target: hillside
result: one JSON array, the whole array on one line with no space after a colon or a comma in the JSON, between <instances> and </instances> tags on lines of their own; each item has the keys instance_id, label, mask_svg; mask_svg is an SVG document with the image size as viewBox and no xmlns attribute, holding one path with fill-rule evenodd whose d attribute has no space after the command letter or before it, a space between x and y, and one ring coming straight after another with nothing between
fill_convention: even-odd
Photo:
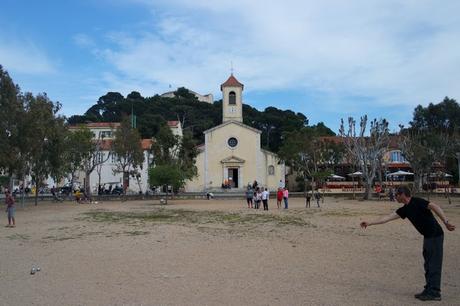
<instances>
[{"instance_id":1,"label":"hillside","mask_svg":"<svg viewBox=\"0 0 460 306\"><path fill-rule=\"evenodd\" d=\"M150 138L155 136L160 126L165 124L169 120L178 120L182 123L184 132L190 131L197 143L204 143L203 131L218 125L222 122L222 115L221 100L212 104L201 102L185 88L179 88L175 93L175 97L171 98L162 97L158 95L143 98L138 92L132 92L125 97L118 92L110 92L99 98L97 102L82 115L75 115L68 118L68 123L72 124L88 122L119 122L124 115L130 115L132 110L137 118L137 126L143 138ZM282 135L287 132L298 130L308 125L308 117L301 113L296 113L290 110L281 110L274 107L268 107L264 111L260 111L248 105L243 104L244 124L248 125L262 131L261 139L262 147L276 153L282 144ZM325 135L335 135L332 131L320 122L316 127Z\"/></svg>"}]
</instances>

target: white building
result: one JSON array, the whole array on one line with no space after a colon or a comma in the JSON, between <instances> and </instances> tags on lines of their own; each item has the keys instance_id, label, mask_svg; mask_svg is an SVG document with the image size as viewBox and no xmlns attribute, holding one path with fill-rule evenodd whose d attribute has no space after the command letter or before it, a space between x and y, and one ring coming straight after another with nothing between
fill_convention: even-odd
<instances>
[{"instance_id":1,"label":"white building","mask_svg":"<svg viewBox=\"0 0 460 306\"><path fill-rule=\"evenodd\" d=\"M199 101L208 103L212 104L214 102L212 94L208 94L202 95L191 90L187 89L191 94L195 95L195 96ZM160 95L161 97L174 98L175 96L175 92L177 91L170 91Z\"/></svg>"},{"instance_id":2,"label":"white building","mask_svg":"<svg viewBox=\"0 0 460 306\"><path fill-rule=\"evenodd\" d=\"M205 144L199 147L199 153L196 159L198 175L186 184L186 191L193 191L222 190L223 185L229 186L234 190L244 191L248 184L257 181L260 186L267 187L272 191L277 190L280 180L284 186L285 178L285 166L275 153L262 149L260 139L261 131L243 124L243 85L232 75L221 86L223 98L222 107L223 123L205 131Z\"/></svg>"},{"instance_id":3,"label":"white building","mask_svg":"<svg viewBox=\"0 0 460 306\"><path fill-rule=\"evenodd\" d=\"M116 156L111 153L112 144L115 131L120 125L120 123L98 122L100 123L89 123L85 125L94 135L94 141L99 143L101 150L100 154L98 158L104 162L98 166L90 175L90 186L93 193L97 193L99 185L106 188L112 185L112 188L123 185L123 174L114 172L117 163ZM142 139L141 144L144 154L144 161L142 166L138 169L139 179L130 176L127 188L127 193L137 193L140 191L145 192L148 188L148 169L151 164L153 157L150 150L153 142L151 139ZM182 129L179 121L168 121L168 125L174 135L182 136ZM85 176L83 172L79 172L75 178L79 185L83 187ZM79 128L79 125L69 127L70 130L75 130Z\"/></svg>"}]
</instances>

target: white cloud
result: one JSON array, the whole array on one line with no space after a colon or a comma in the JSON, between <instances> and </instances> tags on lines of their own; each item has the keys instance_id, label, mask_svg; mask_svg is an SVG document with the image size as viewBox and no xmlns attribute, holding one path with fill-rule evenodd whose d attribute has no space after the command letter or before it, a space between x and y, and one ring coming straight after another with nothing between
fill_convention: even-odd
<instances>
[{"instance_id":1,"label":"white cloud","mask_svg":"<svg viewBox=\"0 0 460 306\"><path fill-rule=\"evenodd\" d=\"M137 0L133 2L145 5L152 11L151 28L145 28L142 33L110 33L110 39L117 47L100 51L105 59L117 68L119 74L109 79L115 83L143 86L160 90L170 84L187 87L201 92L218 91L220 82L224 81L230 72L230 61L233 61L237 78L247 84L246 90L298 89L315 91L331 97L350 96L370 97L376 104L392 106L424 104L430 101L440 101L445 95L460 97L460 89L456 83L460 76L460 22L456 15L460 8L460 1L444 1L442 5L435 1L292 1L191 1L181 0L155 1ZM329 108L340 103L340 99L331 98Z\"/></svg>"}]
</instances>

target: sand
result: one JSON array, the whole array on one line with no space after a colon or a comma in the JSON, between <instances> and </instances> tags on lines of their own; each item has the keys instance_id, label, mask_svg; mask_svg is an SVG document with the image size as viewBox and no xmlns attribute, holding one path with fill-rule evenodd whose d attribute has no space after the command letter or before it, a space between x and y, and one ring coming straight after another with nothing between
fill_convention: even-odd
<instances>
[{"instance_id":1,"label":"sand","mask_svg":"<svg viewBox=\"0 0 460 306\"><path fill-rule=\"evenodd\" d=\"M16 214L17 228L0 227L0 305L419 305L431 303L418 301L412 296L423 289L424 282L423 261L421 252L422 238L409 222L401 220L363 230L358 226L361 220L375 219L396 209L400 204L383 201L355 201L337 198L326 198L321 208L305 208L303 200L292 198L289 210L277 209L275 201L271 199L269 212L248 209L243 200L185 200L169 201L168 205L159 205L158 201L105 202L96 204L54 203L42 202L36 207L29 203L25 208L18 205ZM460 235L458 230L445 234L442 288L443 300L435 305L460 305L460 256ZM442 197L431 199L442 206L452 223L460 226L460 199L456 197L450 205ZM126 219L96 221L94 213L115 216L131 216ZM170 217L156 220L135 217L156 214L159 210ZM40 267L41 271L31 275L33 265ZM0 220L6 225L6 216L2 209Z\"/></svg>"}]
</instances>

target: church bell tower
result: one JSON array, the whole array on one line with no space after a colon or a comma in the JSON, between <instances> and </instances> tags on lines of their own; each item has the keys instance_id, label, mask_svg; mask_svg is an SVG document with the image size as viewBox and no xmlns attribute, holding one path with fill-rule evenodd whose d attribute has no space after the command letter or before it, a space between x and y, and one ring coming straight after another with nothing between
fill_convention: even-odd
<instances>
[{"instance_id":1,"label":"church bell tower","mask_svg":"<svg viewBox=\"0 0 460 306\"><path fill-rule=\"evenodd\" d=\"M236 121L243 122L242 109L242 93L244 85L239 82L233 75L232 73L228 80L221 85L221 89L223 97L222 107L223 113L223 122L232 121L230 120Z\"/></svg>"}]
</instances>

